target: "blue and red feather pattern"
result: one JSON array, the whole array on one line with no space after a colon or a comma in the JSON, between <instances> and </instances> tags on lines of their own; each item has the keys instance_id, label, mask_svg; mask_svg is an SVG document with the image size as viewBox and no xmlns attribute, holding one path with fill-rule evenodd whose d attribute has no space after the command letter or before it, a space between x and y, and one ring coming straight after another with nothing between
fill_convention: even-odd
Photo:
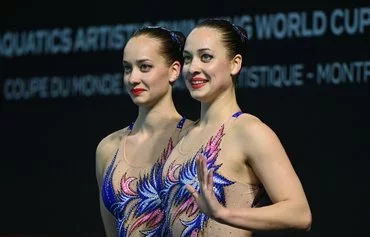
<instances>
[{"instance_id":1,"label":"blue and red feather pattern","mask_svg":"<svg viewBox=\"0 0 370 237\"><path fill-rule=\"evenodd\" d=\"M199 192L200 189L197 175L196 162L196 158L201 154L206 158L208 170L212 168L214 169L213 177L214 181L214 185L213 190L219 202L225 205L225 200L224 187L234 184L234 182L227 179L217 172L221 165L215 165L220 151L220 144L224 135L224 125L222 125L217 134L208 141L206 145L201 147L197 153L188 161L182 165L172 163L165 179L164 188L161 192L162 195L168 197L164 201L167 208L166 213L171 213L171 215L166 215L166 218L162 234L168 236L172 236L172 222L185 212L189 219L192 218L190 221L180 220L185 228L181 236L198 236L198 233L203 229L209 218L204 213L199 212L199 208L194 198L186 189L186 184L190 184ZM177 179L174 174L179 168L179 174ZM175 208L176 211L172 213L171 208ZM173 192L175 193L172 195L168 195Z\"/></svg>"},{"instance_id":2,"label":"blue and red feather pattern","mask_svg":"<svg viewBox=\"0 0 370 237\"><path fill-rule=\"evenodd\" d=\"M167 147L163 152L161 157L148 174L141 178L140 177L135 191L130 188L132 182L138 179L134 177L126 177L126 173L122 178L120 184L120 189L115 193L113 186L113 175L117 165L115 162L117 155L117 151L108 169L104 178L104 183L102 191L102 198L106 207L116 219L116 226L117 232L119 237L129 236L137 229L145 224L147 231L141 231L142 234L149 237L158 236L163 232L162 230L165 217L164 206L159 194L159 191L163 189L162 180L162 175L164 163L167 159L173 148L173 142L170 138ZM128 225L127 224L127 220L133 214L136 220Z\"/></svg>"}]
</instances>

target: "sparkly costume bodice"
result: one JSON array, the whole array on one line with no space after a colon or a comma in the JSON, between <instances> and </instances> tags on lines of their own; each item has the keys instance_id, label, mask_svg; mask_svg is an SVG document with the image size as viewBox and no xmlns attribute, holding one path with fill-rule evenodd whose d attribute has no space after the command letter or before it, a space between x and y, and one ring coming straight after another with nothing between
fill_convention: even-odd
<instances>
[{"instance_id":1,"label":"sparkly costume bodice","mask_svg":"<svg viewBox=\"0 0 370 237\"><path fill-rule=\"evenodd\" d=\"M117 236L161 236L163 225L165 218L164 205L159 195L159 190L163 189L162 184L162 173L163 165L178 140L179 135L186 118L182 118L177 125L167 143L165 147L156 147L159 151L163 151L162 154L154 164L146 167L136 167L129 164L123 155L122 160L118 156L120 149L118 148L104 176L101 195L104 204L107 210L115 217ZM122 136L124 145L127 136L133 128L131 124ZM115 177L120 177L118 188L114 186ZM140 153L136 157L140 159Z\"/></svg>"},{"instance_id":2,"label":"sparkly costume bodice","mask_svg":"<svg viewBox=\"0 0 370 237\"><path fill-rule=\"evenodd\" d=\"M231 180L222 174L221 170L223 159L226 159L228 154L221 153L221 144L223 139L226 134L225 124L223 124L205 144L195 144L191 147L187 146L187 151L191 151L184 153L181 149L181 141L173 150L170 156L167 160L163 170L164 189L160 192L165 198L163 202L166 203L165 227L161 235L168 236L210 236L214 237L219 236L251 236L250 232L218 223L199 211L199 209L193 197L186 189L186 184L190 184L199 192L199 183L197 178L197 174L195 158L201 153L207 160L207 165L208 169L214 168L214 191L218 201L227 207L233 208L252 207L254 202L262 189L259 185L246 184ZM238 118L242 113L237 111L227 123L231 127L231 122Z\"/></svg>"}]
</instances>

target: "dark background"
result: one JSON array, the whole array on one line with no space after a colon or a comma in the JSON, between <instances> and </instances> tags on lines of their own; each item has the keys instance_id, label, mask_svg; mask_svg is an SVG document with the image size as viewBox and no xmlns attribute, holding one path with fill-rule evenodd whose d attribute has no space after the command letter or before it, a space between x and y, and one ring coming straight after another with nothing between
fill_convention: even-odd
<instances>
[{"instance_id":1,"label":"dark background","mask_svg":"<svg viewBox=\"0 0 370 237\"><path fill-rule=\"evenodd\" d=\"M0 234L16 236L105 236L99 212L98 194L95 176L95 150L98 143L104 136L125 126L135 119L137 109L126 95L56 98L9 101L1 97L0 133L1 140L0 199ZM308 83L301 87L237 89L238 100L243 111L257 115L278 134L302 182L312 210L313 222L311 231L306 233L284 233L267 235L306 236L369 236L370 211L369 178L369 87L367 83L349 83L337 85ZM170 20L297 11L311 11L317 9L331 11L336 8L370 7L366 1L360 2L309 4L268 3L264 1L229 1L225 2L205 1L137 1L133 2L93 1L57 2L51 1L3 2L0 8L0 32L63 27L85 27L93 25L138 23L148 21ZM303 63L308 67L313 67L318 62L328 62L341 61L345 62L370 60L369 26L364 34L334 36L329 34L316 38L250 40L249 65L266 65ZM3 81L10 77L28 77L44 75L70 75L121 71L121 51L116 51L77 53L66 55L42 55L8 58L0 57L1 95L3 94ZM197 119L199 104L185 91L175 91L174 98L179 111L191 119Z\"/></svg>"}]
</instances>

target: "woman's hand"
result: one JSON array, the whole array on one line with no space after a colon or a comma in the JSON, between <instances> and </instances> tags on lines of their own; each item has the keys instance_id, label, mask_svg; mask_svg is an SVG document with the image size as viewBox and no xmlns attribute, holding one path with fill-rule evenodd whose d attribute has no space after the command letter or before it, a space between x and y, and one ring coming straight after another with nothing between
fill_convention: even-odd
<instances>
[{"instance_id":1,"label":"woman's hand","mask_svg":"<svg viewBox=\"0 0 370 237\"><path fill-rule=\"evenodd\" d=\"M199 194L195 188L188 184L186 186L187 189L192 195L196 201L199 207L200 211L207 215L209 217L213 219L218 220L225 214L226 208L222 205L218 201L213 190L214 183L213 180L213 174L214 170L212 169L208 170L206 158L201 154L196 158L196 163L198 179L200 188Z\"/></svg>"}]
</instances>

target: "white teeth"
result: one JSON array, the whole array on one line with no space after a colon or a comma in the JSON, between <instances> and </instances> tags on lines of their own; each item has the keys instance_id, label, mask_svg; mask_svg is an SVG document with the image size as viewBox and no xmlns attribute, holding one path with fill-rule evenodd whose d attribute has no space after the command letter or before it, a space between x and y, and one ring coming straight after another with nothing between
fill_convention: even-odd
<instances>
[{"instance_id":1,"label":"white teeth","mask_svg":"<svg viewBox=\"0 0 370 237\"><path fill-rule=\"evenodd\" d=\"M207 82L205 81L191 81L191 84L201 84Z\"/></svg>"}]
</instances>

